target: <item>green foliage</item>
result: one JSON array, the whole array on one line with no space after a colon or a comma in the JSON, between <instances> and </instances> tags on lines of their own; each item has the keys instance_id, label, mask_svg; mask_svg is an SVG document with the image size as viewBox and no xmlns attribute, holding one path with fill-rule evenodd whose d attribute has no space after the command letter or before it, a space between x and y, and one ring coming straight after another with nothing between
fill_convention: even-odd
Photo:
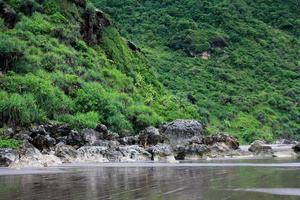
<instances>
[{"instance_id":1,"label":"green foliage","mask_svg":"<svg viewBox=\"0 0 300 200\"><path fill-rule=\"evenodd\" d=\"M22 141L17 140L13 139L6 139L0 138L0 148L10 148L15 149L19 148L22 144Z\"/></svg>"},{"instance_id":2,"label":"green foliage","mask_svg":"<svg viewBox=\"0 0 300 200\"><path fill-rule=\"evenodd\" d=\"M5 124L14 126L19 125L24 125L22 126L28 125L33 122L43 122L45 119L45 115L42 110L40 110L37 106L35 99L31 94L27 94L21 95L15 93L11 94L7 94L6 92L2 91L0 91L0 120L2 125Z\"/></svg>"},{"instance_id":3,"label":"green foliage","mask_svg":"<svg viewBox=\"0 0 300 200\"><path fill-rule=\"evenodd\" d=\"M67 123L74 128L78 129L89 128L96 128L97 124L100 122L100 118L98 113L94 112L89 112L87 113L77 113L74 115L63 115L58 117L58 120L61 122Z\"/></svg>"},{"instance_id":4,"label":"green foliage","mask_svg":"<svg viewBox=\"0 0 300 200\"><path fill-rule=\"evenodd\" d=\"M144 51L152 66L156 69L160 81L179 99L186 99L191 102L193 107L181 102L179 107L174 104L174 100L166 102L157 100L154 104L157 113L164 116L164 120L169 120L175 118L196 118L205 124L209 133L220 131L225 131L237 136L244 142L250 142L255 139L273 140L278 137L286 137L299 138L300 123L299 119L300 115L299 101L300 97L299 72L299 55L300 51L299 24L300 7L298 1L279 1L237 0L198 1L194 0L178 1L140 1L128 0L124 1L110 0L93 0L96 6L103 9L124 29L123 34L137 44L144 47ZM211 56L207 61L198 57L203 51L208 51ZM188 97L190 92L193 97L193 103ZM149 96L150 102L153 96ZM198 112L194 111L195 107Z\"/></svg>"}]
</instances>

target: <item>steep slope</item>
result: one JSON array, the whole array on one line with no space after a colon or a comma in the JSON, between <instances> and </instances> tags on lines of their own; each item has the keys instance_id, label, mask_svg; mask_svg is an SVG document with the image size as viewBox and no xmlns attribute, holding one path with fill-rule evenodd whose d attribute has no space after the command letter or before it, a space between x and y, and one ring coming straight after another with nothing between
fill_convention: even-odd
<instances>
[{"instance_id":1,"label":"steep slope","mask_svg":"<svg viewBox=\"0 0 300 200\"><path fill-rule=\"evenodd\" d=\"M101 122L108 125L110 129L123 133L133 133L149 125L157 125L161 123L178 117L185 118L197 118L196 110L190 105L177 99L168 93L157 79L150 65L144 55L136 46L120 36L113 23L102 11L97 9L90 3L83 0L0 0L0 113L0 127L11 126L25 126L35 123L41 123L51 121L66 122L77 128L95 127L97 123Z\"/></svg>"},{"instance_id":2,"label":"steep slope","mask_svg":"<svg viewBox=\"0 0 300 200\"><path fill-rule=\"evenodd\" d=\"M300 10L299 1L295 0L284 1L280 0L271 1L245 0L187 0L183 1L165 0L161 1L149 0L93 0L96 6L104 9L114 19L118 22L118 26L123 30L122 34L131 39L141 47L151 61L151 65L155 67L163 84L175 94L183 99L187 99L198 108L198 112L207 126L210 132L221 131L226 131L237 136L244 141L249 142L255 139L273 140L277 137L287 137L300 138L300 110L299 106L300 98L300 39L299 35L300 25Z\"/></svg>"}]
</instances>

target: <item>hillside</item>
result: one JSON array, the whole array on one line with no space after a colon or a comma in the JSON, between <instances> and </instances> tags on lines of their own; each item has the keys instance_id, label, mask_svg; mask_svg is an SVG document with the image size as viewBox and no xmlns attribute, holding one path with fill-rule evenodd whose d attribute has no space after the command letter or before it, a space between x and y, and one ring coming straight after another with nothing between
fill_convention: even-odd
<instances>
[{"instance_id":1,"label":"hillside","mask_svg":"<svg viewBox=\"0 0 300 200\"><path fill-rule=\"evenodd\" d=\"M101 10L97 9L90 3L83 0L10 0L6 1L0 0L0 93L0 128L11 127L21 127L49 122L69 123L73 128L95 128L98 123L104 123L112 130L117 131L121 134L132 134L150 125L157 125L176 118L197 118L196 109L186 102L176 98L168 92L158 80L149 62L136 46L121 36L110 19Z\"/></svg>"},{"instance_id":2,"label":"hillside","mask_svg":"<svg viewBox=\"0 0 300 200\"><path fill-rule=\"evenodd\" d=\"M243 141L249 142L255 139L273 140L278 137L286 137L299 138L300 128L300 33L300 2L296 0L255 1L245 0L218 0L210 1L186 0L182 1L164 0L160 1L148 0L93 0L95 6L101 8L115 20L123 36L132 40L140 47L156 71L162 84L177 96L188 101L196 106L201 121L206 124L209 132L225 131L237 136Z\"/></svg>"}]
</instances>

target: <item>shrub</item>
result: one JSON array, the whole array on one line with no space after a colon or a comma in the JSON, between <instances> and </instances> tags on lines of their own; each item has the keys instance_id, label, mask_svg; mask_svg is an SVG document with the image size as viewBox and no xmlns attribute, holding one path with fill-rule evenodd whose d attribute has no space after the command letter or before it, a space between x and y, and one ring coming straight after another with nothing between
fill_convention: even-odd
<instances>
[{"instance_id":1,"label":"shrub","mask_svg":"<svg viewBox=\"0 0 300 200\"><path fill-rule=\"evenodd\" d=\"M19 140L11 139L6 139L0 138L0 148L10 148L15 149L19 148L22 144L23 142Z\"/></svg>"},{"instance_id":2,"label":"shrub","mask_svg":"<svg viewBox=\"0 0 300 200\"><path fill-rule=\"evenodd\" d=\"M28 125L31 123L38 123L42 122L46 120L45 114L42 110L38 108L35 98L30 94L26 94L20 95L15 93L11 94L2 91L1 93L0 91L0 120L2 125L5 124L15 126L19 125L23 126Z\"/></svg>"},{"instance_id":3,"label":"shrub","mask_svg":"<svg viewBox=\"0 0 300 200\"><path fill-rule=\"evenodd\" d=\"M90 112L86 113L77 113L74 115L66 115L60 116L56 119L61 122L67 123L72 127L76 129L91 128L95 128L100 121L100 117L98 113L96 112Z\"/></svg>"}]
</instances>

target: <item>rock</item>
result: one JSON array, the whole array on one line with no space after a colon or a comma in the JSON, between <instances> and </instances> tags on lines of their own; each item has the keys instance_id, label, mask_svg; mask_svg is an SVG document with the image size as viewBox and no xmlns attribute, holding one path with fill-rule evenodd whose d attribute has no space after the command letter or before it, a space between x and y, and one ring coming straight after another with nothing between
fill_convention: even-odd
<instances>
[{"instance_id":1,"label":"rock","mask_svg":"<svg viewBox=\"0 0 300 200\"><path fill-rule=\"evenodd\" d=\"M77 158L78 158L77 161L80 162L105 162L109 161L104 157L105 152L106 154L107 147L95 146L83 146L77 150L78 155Z\"/></svg>"},{"instance_id":2,"label":"rock","mask_svg":"<svg viewBox=\"0 0 300 200\"><path fill-rule=\"evenodd\" d=\"M101 133L100 133L92 129L86 129L82 130L81 134L83 138L83 141L86 143L84 144L92 145L98 140L104 137L103 136Z\"/></svg>"},{"instance_id":3,"label":"rock","mask_svg":"<svg viewBox=\"0 0 300 200\"><path fill-rule=\"evenodd\" d=\"M213 146L214 144L219 143L223 143L229 147L230 148L234 150L238 149L239 148L239 144L238 139L234 137L224 133L219 133L217 134L216 134L209 136L204 139L204 143L207 145Z\"/></svg>"},{"instance_id":4,"label":"rock","mask_svg":"<svg viewBox=\"0 0 300 200\"><path fill-rule=\"evenodd\" d=\"M0 149L0 167L8 167L9 165L17 160L19 156L16 150L7 148L3 148L5 149Z\"/></svg>"},{"instance_id":5,"label":"rock","mask_svg":"<svg viewBox=\"0 0 300 200\"><path fill-rule=\"evenodd\" d=\"M300 143L298 143L291 148L293 149L295 153L300 153Z\"/></svg>"},{"instance_id":6,"label":"rock","mask_svg":"<svg viewBox=\"0 0 300 200\"><path fill-rule=\"evenodd\" d=\"M49 124L44 127L46 132L50 134L51 137L55 138L64 137L68 136L71 131L71 127L70 126L66 124L62 125L54 124L55 125L51 124Z\"/></svg>"},{"instance_id":7,"label":"rock","mask_svg":"<svg viewBox=\"0 0 300 200\"><path fill-rule=\"evenodd\" d=\"M154 146L152 146L146 149L151 155L151 159L154 161L162 161L171 162L175 162L175 158L173 152L173 151L170 145L166 144L159 143Z\"/></svg>"},{"instance_id":8,"label":"rock","mask_svg":"<svg viewBox=\"0 0 300 200\"><path fill-rule=\"evenodd\" d=\"M127 44L128 46L131 50L141 52L141 50L137 45L130 41L128 41Z\"/></svg>"},{"instance_id":9,"label":"rock","mask_svg":"<svg viewBox=\"0 0 300 200\"><path fill-rule=\"evenodd\" d=\"M82 135L76 131L71 131L67 137L66 144L69 145L70 145L76 148L76 149L79 148L84 145L84 141Z\"/></svg>"},{"instance_id":10,"label":"rock","mask_svg":"<svg viewBox=\"0 0 300 200\"><path fill-rule=\"evenodd\" d=\"M108 132L108 128L104 125L102 124L98 124L95 129L96 131L103 134L104 135L106 135Z\"/></svg>"},{"instance_id":11,"label":"rock","mask_svg":"<svg viewBox=\"0 0 300 200\"><path fill-rule=\"evenodd\" d=\"M120 138L119 137L118 142L122 145L133 145L138 144L139 140L138 136L128 136Z\"/></svg>"},{"instance_id":12,"label":"rock","mask_svg":"<svg viewBox=\"0 0 300 200\"><path fill-rule=\"evenodd\" d=\"M4 20L5 23L8 28L14 28L16 24L18 21L18 16L15 10L3 0L0 0L0 15Z\"/></svg>"},{"instance_id":13,"label":"rock","mask_svg":"<svg viewBox=\"0 0 300 200\"><path fill-rule=\"evenodd\" d=\"M30 134L31 133L27 131L23 131L25 132L18 133L13 136L14 139L26 141L32 142L34 140L29 136Z\"/></svg>"},{"instance_id":14,"label":"rock","mask_svg":"<svg viewBox=\"0 0 300 200\"><path fill-rule=\"evenodd\" d=\"M33 139L31 143L38 149L41 150L45 149L49 149L55 146L56 145L56 141L53 137L52 139L49 135L43 135L37 134L39 135L36 135Z\"/></svg>"},{"instance_id":15,"label":"rock","mask_svg":"<svg viewBox=\"0 0 300 200\"><path fill-rule=\"evenodd\" d=\"M53 155L45 155L41 154L41 152L31 144L27 142L25 143L24 143L19 152L20 158L11 164L9 167L14 168L18 168L37 167L43 167L56 166L62 164L61 160L57 157Z\"/></svg>"},{"instance_id":16,"label":"rock","mask_svg":"<svg viewBox=\"0 0 300 200\"><path fill-rule=\"evenodd\" d=\"M78 153L75 148L71 147L73 146L66 145L63 143L58 143L55 148L55 155L61 159L64 163L68 163L73 162L77 159Z\"/></svg>"},{"instance_id":17,"label":"rock","mask_svg":"<svg viewBox=\"0 0 300 200\"><path fill-rule=\"evenodd\" d=\"M84 15L83 14L84 21L81 25L81 33L83 37L83 38L87 44L92 45L98 44L101 41L102 37L102 32L104 29L106 27L110 25L110 21L109 20L101 10L97 9L94 10L90 9L86 9Z\"/></svg>"},{"instance_id":18,"label":"rock","mask_svg":"<svg viewBox=\"0 0 300 200\"><path fill-rule=\"evenodd\" d=\"M32 127L31 128L29 131L31 133L30 136L32 138L34 138L38 135L42 135L46 136L44 135L49 135L49 134L46 130L44 125L41 125Z\"/></svg>"},{"instance_id":19,"label":"rock","mask_svg":"<svg viewBox=\"0 0 300 200\"><path fill-rule=\"evenodd\" d=\"M139 137L138 135L140 145L143 145L145 147L155 145L159 143L162 143L164 139L163 138L159 132L159 130L154 127L151 126L140 132Z\"/></svg>"},{"instance_id":20,"label":"rock","mask_svg":"<svg viewBox=\"0 0 300 200\"><path fill-rule=\"evenodd\" d=\"M87 4L86 0L73 0L75 4L81 7L86 7L86 2Z\"/></svg>"},{"instance_id":21,"label":"rock","mask_svg":"<svg viewBox=\"0 0 300 200\"><path fill-rule=\"evenodd\" d=\"M116 149L121 152L123 156L121 157L121 161L127 161L125 162L132 161L147 161L151 160L151 154L143 148L137 145L132 145L128 146L121 146Z\"/></svg>"},{"instance_id":22,"label":"rock","mask_svg":"<svg viewBox=\"0 0 300 200\"><path fill-rule=\"evenodd\" d=\"M201 124L198 121L194 120L176 120L174 121L169 123L163 126L161 130L162 136L173 146L175 146L179 144L183 144L187 142L189 141L187 140L195 136L198 137L202 137L203 128Z\"/></svg>"},{"instance_id":23,"label":"rock","mask_svg":"<svg viewBox=\"0 0 300 200\"><path fill-rule=\"evenodd\" d=\"M93 145L94 146L100 146L110 148L116 148L121 144L117 141L107 140L98 140L94 142Z\"/></svg>"},{"instance_id":24,"label":"rock","mask_svg":"<svg viewBox=\"0 0 300 200\"><path fill-rule=\"evenodd\" d=\"M218 37L216 38L214 38L211 44L213 48L223 48L227 46L227 42L224 38Z\"/></svg>"},{"instance_id":25,"label":"rock","mask_svg":"<svg viewBox=\"0 0 300 200\"><path fill-rule=\"evenodd\" d=\"M198 144L194 143L193 144L185 145L186 146L179 145L178 144L174 150L174 151L176 154L175 158L177 159L175 160L194 160L201 159L204 154L205 153L209 150L208 149L207 145L202 144Z\"/></svg>"},{"instance_id":26,"label":"rock","mask_svg":"<svg viewBox=\"0 0 300 200\"><path fill-rule=\"evenodd\" d=\"M250 146L248 150L251 152L255 153L256 154L273 154L273 151L271 146L265 145L267 144L263 141L257 140L253 142Z\"/></svg>"},{"instance_id":27,"label":"rock","mask_svg":"<svg viewBox=\"0 0 300 200\"><path fill-rule=\"evenodd\" d=\"M223 142L218 142L214 144L209 148L213 151L218 152L222 152L222 153L224 152L228 152L232 150L232 148L231 148L226 144Z\"/></svg>"},{"instance_id":28,"label":"rock","mask_svg":"<svg viewBox=\"0 0 300 200\"><path fill-rule=\"evenodd\" d=\"M109 131L108 132L108 133L103 135L103 139L108 140L117 140L119 137L120 136L116 133Z\"/></svg>"},{"instance_id":29,"label":"rock","mask_svg":"<svg viewBox=\"0 0 300 200\"><path fill-rule=\"evenodd\" d=\"M290 140L286 139L282 139L278 140L274 143L279 144L288 144L286 145L291 144L297 144L297 142L295 141Z\"/></svg>"}]
</instances>

